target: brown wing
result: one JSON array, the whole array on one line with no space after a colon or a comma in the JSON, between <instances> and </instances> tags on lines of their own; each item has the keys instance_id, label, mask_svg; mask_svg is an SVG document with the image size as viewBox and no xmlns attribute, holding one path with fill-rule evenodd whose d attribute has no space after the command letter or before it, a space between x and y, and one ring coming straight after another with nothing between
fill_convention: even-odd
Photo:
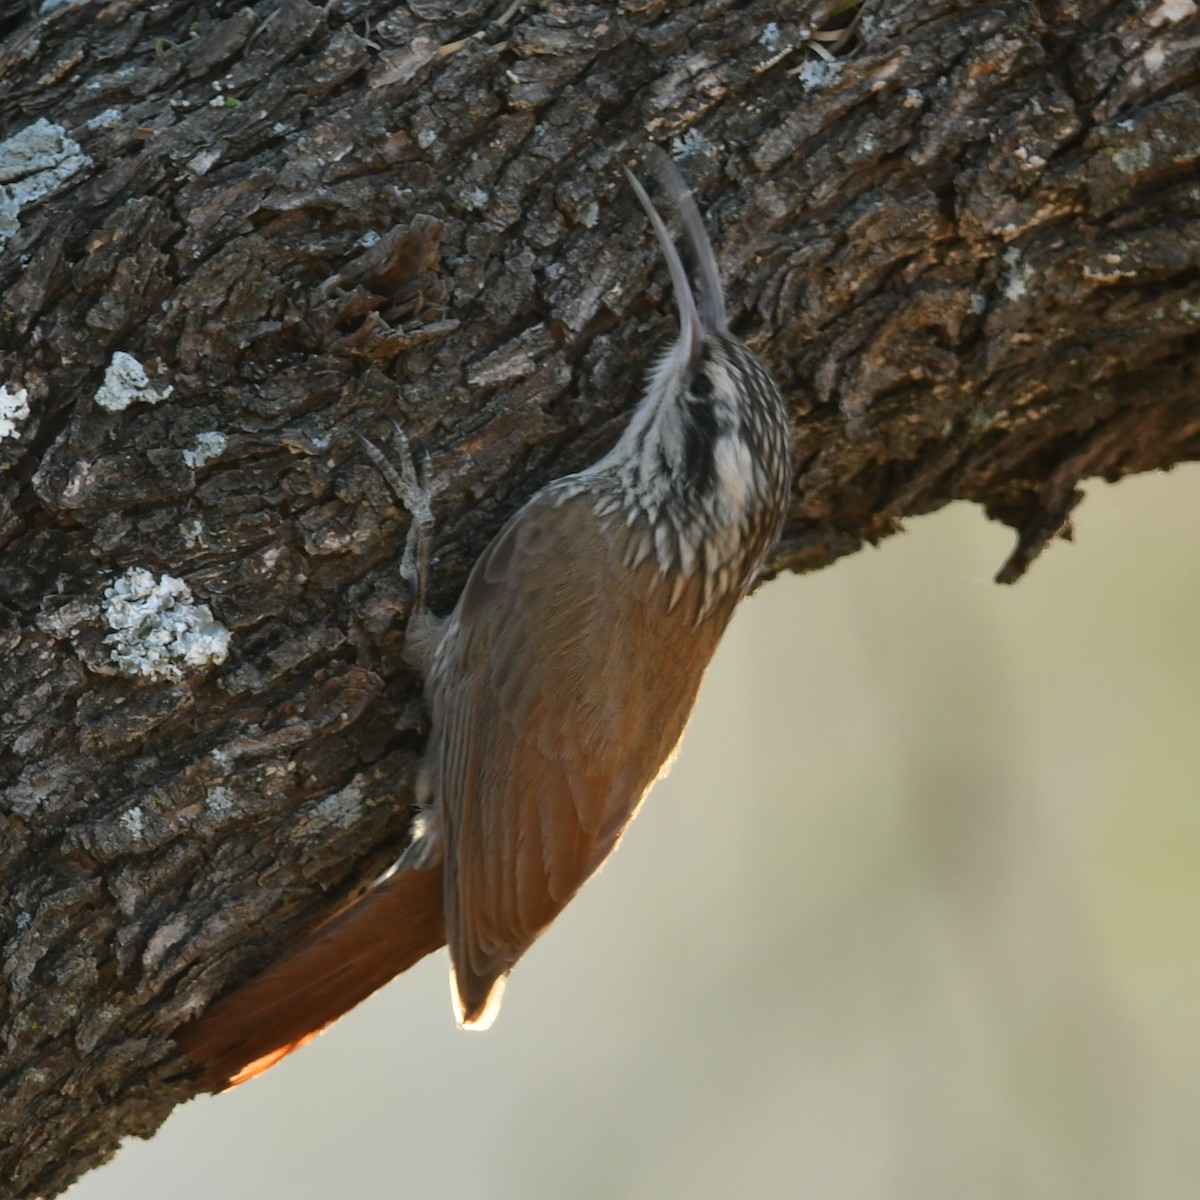
<instances>
[{"instance_id":1,"label":"brown wing","mask_svg":"<svg viewBox=\"0 0 1200 1200\"><path fill-rule=\"evenodd\" d=\"M460 601L445 683L434 697L439 791L445 828L447 933L464 1024L486 1024L494 1010L503 977L614 847L680 737L732 604L698 622L699 590L689 586L673 606L652 554L633 567L637 536L614 517L602 527L586 498L561 499L552 492L532 501L480 556Z\"/></svg>"}]
</instances>

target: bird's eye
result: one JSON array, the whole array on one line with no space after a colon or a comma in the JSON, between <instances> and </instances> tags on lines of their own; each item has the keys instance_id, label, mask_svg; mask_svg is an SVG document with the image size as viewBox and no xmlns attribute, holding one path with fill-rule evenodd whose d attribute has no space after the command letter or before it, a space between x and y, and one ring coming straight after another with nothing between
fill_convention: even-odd
<instances>
[{"instance_id":1,"label":"bird's eye","mask_svg":"<svg viewBox=\"0 0 1200 1200\"><path fill-rule=\"evenodd\" d=\"M711 380L706 374L701 373L694 378L690 385L689 390L692 395L699 396L706 396L712 393L713 389L713 385Z\"/></svg>"}]
</instances>

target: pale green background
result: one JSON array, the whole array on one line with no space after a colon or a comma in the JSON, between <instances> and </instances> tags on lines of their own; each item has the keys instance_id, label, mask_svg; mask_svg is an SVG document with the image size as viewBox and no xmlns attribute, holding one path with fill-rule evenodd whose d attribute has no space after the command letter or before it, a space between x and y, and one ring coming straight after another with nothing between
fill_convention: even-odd
<instances>
[{"instance_id":1,"label":"pale green background","mask_svg":"<svg viewBox=\"0 0 1200 1200\"><path fill-rule=\"evenodd\" d=\"M655 790L619 853L515 971L497 1027L478 1036L453 1028L443 956L427 961L292 1060L237 1093L184 1106L152 1143L134 1143L70 1193L71 1200L320 1199L732 1198L1195 1199L1200 1178L1200 469L1088 488L1073 545L1055 545L1014 589L989 582L1013 543L1011 534L964 505L912 524L906 533L811 577L777 580L745 605L720 651L672 776Z\"/></svg>"}]
</instances>

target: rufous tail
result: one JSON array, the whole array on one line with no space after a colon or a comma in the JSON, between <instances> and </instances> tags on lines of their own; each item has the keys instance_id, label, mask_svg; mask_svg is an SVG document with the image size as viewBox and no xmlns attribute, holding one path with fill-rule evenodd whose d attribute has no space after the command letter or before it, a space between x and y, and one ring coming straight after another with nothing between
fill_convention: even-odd
<instances>
[{"instance_id":1,"label":"rufous tail","mask_svg":"<svg viewBox=\"0 0 1200 1200\"><path fill-rule=\"evenodd\" d=\"M201 1090L222 1091L251 1079L315 1037L332 1022L428 954L445 944L442 867L402 867L324 924L254 979L217 1001L176 1036L176 1043L191 1062L205 1066L197 1081Z\"/></svg>"}]
</instances>

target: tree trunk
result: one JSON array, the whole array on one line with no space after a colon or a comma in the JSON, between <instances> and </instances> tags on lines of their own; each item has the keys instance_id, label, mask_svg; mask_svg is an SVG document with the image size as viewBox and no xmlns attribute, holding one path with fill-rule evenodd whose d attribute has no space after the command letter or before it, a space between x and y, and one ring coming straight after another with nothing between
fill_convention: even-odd
<instances>
[{"instance_id":1,"label":"tree trunk","mask_svg":"<svg viewBox=\"0 0 1200 1200\"><path fill-rule=\"evenodd\" d=\"M773 369L795 414L796 493L772 570L815 569L954 499L973 499L1019 534L1000 578L1011 581L1066 524L1082 477L1114 478L1200 456L1194 364L1200 328L1199 21L1194 1L963 6L938 0L799 5L630 1L614 6L448 0L221 3L0 4L0 913L0 1178L5 1196L55 1194L132 1133L148 1136L185 1095L170 1035L398 853L424 727L418 680L400 661L408 593L397 566L408 522L349 430L385 437L396 414L441 478L432 603L449 609L472 561L506 516L545 481L590 462L612 443L671 324L664 270L620 167L653 140L670 148L698 193L727 281L732 325Z\"/></svg>"}]
</instances>

